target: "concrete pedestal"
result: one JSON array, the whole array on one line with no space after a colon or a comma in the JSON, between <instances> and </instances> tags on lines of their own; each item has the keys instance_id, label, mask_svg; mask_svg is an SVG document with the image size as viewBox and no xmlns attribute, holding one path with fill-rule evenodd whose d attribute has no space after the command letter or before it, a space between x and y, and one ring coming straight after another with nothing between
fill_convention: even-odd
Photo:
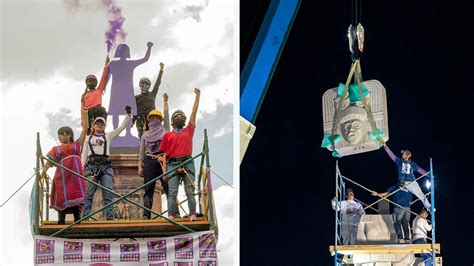
<instances>
[{"instance_id":1,"label":"concrete pedestal","mask_svg":"<svg viewBox=\"0 0 474 266\"><path fill-rule=\"evenodd\" d=\"M120 195L124 195L141 185L143 185L144 179L138 175L137 165L138 161L138 154L114 154L109 157L112 163L112 166L114 170L114 183L113 187L114 191ZM131 203L123 200L114 205L115 214L115 218L121 220L137 220L142 219L143 211L144 210ZM155 190L153 208L154 211L161 213L162 209L160 187L157 183ZM92 211L95 211L103 206L102 191L99 187L95 193ZM127 197L132 201L137 203L143 205L144 189L141 189ZM93 216L98 220L105 220L105 210L104 212L100 212ZM113 196L114 200L118 198L117 196Z\"/></svg>"}]
</instances>

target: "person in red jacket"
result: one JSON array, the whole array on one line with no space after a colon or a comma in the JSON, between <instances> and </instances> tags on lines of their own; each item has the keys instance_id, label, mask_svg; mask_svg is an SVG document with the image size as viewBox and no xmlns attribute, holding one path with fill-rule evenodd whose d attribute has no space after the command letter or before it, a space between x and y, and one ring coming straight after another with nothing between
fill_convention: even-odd
<instances>
[{"instance_id":1,"label":"person in red jacket","mask_svg":"<svg viewBox=\"0 0 474 266\"><path fill-rule=\"evenodd\" d=\"M168 169L173 169L183 162L189 159L192 155L193 137L196 125L196 114L198 109L200 96L200 89L194 88L195 98L191 114L188 125L185 127L186 116L183 111L178 110L173 113L171 119L173 130L165 134L160 145L159 152L164 152L168 161L167 165ZM179 185L180 181L183 181L186 196L188 201L189 213L189 217L191 221L196 220L196 200L194 194L194 188L195 172L194 161L190 161L183 166L173 172L169 173L167 201L168 207L168 218L173 219L176 212L176 204Z\"/></svg>"},{"instance_id":2,"label":"person in red jacket","mask_svg":"<svg viewBox=\"0 0 474 266\"><path fill-rule=\"evenodd\" d=\"M97 77L91 74L87 76L85 80L86 86L85 92L81 95L81 110L85 109L88 110L88 116L89 120L88 127L88 135L90 131L90 121L95 119L96 117L100 116L107 120L107 113L104 107L102 107L102 95L104 94L107 83L108 67L110 60L107 54L105 63L99 85L97 85ZM80 119L85 119L83 114Z\"/></svg>"}]
</instances>

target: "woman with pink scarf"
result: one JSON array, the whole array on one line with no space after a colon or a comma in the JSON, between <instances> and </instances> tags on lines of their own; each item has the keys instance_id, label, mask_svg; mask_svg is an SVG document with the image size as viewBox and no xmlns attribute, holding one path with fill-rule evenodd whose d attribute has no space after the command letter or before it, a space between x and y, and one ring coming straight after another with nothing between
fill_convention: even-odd
<instances>
[{"instance_id":1,"label":"woman with pink scarf","mask_svg":"<svg viewBox=\"0 0 474 266\"><path fill-rule=\"evenodd\" d=\"M159 155L158 151L163 137L166 132L170 131L170 123L168 103L168 97L166 93L163 95L164 105L163 113L157 109L150 111L147 117L148 123L148 129L141 138L140 145L138 168L138 174L144 177L144 184L155 178L163 174L162 168L157 159ZM154 182L145 187L144 206L152 210L153 200L156 182ZM143 217L145 219L150 219L151 215L150 211L144 210Z\"/></svg>"}]
</instances>

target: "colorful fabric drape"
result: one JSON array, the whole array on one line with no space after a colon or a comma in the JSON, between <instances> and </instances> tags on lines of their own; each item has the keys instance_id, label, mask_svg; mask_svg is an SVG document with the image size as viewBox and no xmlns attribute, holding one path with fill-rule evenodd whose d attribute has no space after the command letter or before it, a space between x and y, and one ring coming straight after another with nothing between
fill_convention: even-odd
<instances>
[{"instance_id":1,"label":"colorful fabric drape","mask_svg":"<svg viewBox=\"0 0 474 266\"><path fill-rule=\"evenodd\" d=\"M86 181L80 178L79 176L61 168L57 167L51 188L50 207L56 210L62 211L70 207L78 205L82 207L84 203L84 199L86 194ZM47 157L65 167L83 176L84 174L84 170L80 159L81 151L81 146L78 139L73 144L66 144L54 147L47 155Z\"/></svg>"}]
</instances>

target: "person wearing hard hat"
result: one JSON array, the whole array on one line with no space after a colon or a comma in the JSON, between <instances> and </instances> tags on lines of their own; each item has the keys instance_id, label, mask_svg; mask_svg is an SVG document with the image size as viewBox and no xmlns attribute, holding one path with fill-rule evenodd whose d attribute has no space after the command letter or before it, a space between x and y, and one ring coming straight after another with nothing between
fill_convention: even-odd
<instances>
[{"instance_id":1,"label":"person wearing hard hat","mask_svg":"<svg viewBox=\"0 0 474 266\"><path fill-rule=\"evenodd\" d=\"M107 83L108 67L110 60L107 54L105 63L99 85L97 85L97 77L91 74L87 76L85 80L86 86L85 92L81 95L81 119L86 119L82 114L82 110L84 109L88 110L88 117L91 121L88 121L88 135L90 132L90 122L99 116L107 118L107 113L104 107L102 107L102 95L104 94Z\"/></svg>"},{"instance_id":2,"label":"person wearing hard hat","mask_svg":"<svg viewBox=\"0 0 474 266\"><path fill-rule=\"evenodd\" d=\"M163 63L160 63L160 70L156 81L151 92L149 91L151 87L151 80L146 77L140 78L139 85L141 92L140 94L135 96L137 108L137 115L133 117L132 126L136 121L136 125L138 132L139 139L143 135L144 129L148 124L147 116L152 110L156 109L155 104L157 94L160 86L163 73L164 65Z\"/></svg>"},{"instance_id":3,"label":"person wearing hard hat","mask_svg":"<svg viewBox=\"0 0 474 266\"><path fill-rule=\"evenodd\" d=\"M108 158L110 154L110 147L113 139L119 135L126 127L131 118L131 113L132 111L130 106L126 106L126 115L121 125L114 130L108 133L104 133L106 126L106 122L105 118L99 116L94 119L92 125L92 132L86 139L84 143L81 159L84 166L85 176L107 188L113 191L113 184L114 172L110 161ZM88 182L85 203L85 207L83 213L83 217L87 216L91 212L94 194L95 194L97 187L96 185ZM113 193L107 190L102 190L102 195L104 202L104 206L112 203L112 199ZM114 220L113 206L106 207L106 220Z\"/></svg>"},{"instance_id":4,"label":"person wearing hard hat","mask_svg":"<svg viewBox=\"0 0 474 266\"><path fill-rule=\"evenodd\" d=\"M182 166L168 174L168 187L169 191L167 196L168 212L168 218L175 219L176 204L179 185L180 181L183 181L189 209L189 217L191 221L196 220L196 201L194 193L194 186L195 172L194 161L190 159L192 155L193 138L196 125L196 116L199 104L200 94L200 89L194 88L195 98L188 125L185 128L186 116L183 111L179 110L175 111L171 117L171 122L173 130L165 134L160 146L159 151L165 153L167 160L168 169L172 169ZM187 160L186 165L180 165Z\"/></svg>"},{"instance_id":5,"label":"person wearing hard hat","mask_svg":"<svg viewBox=\"0 0 474 266\"><path fill-rule=\"evenodd\" d=\"M158 151L162 140L165 133L170 131L170 121L167 101L165 101L164 108L164 114L159 110L155 109L149 112L146 118L147 118L149 129L143 133L140 144L138 168L138 174L144 178L144 183L147 183L153 179L163 174L163 167L157 159L162 155ZM153 198L155 190L156 181L145 187L144 206L152 210L153 202ZM150 211L144 209L143 218L146 219L150 219L151 215ZM164 94L164 98L168 98L166 94Z\"/></svg>"}]
</instances>

